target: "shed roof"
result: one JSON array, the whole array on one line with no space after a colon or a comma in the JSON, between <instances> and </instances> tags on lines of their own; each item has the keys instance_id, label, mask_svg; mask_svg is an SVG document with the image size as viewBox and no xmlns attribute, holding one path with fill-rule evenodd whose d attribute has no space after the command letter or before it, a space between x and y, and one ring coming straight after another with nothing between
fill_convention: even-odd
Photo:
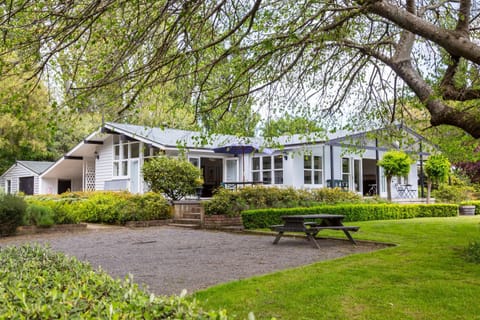
<instances>
[{"instance_id":1,"label":"shed roof","mask_svg":"<svg viewBox=\"0 0 480 320\"><path fill-rule=\"evenodd\" d=\"M17 161L17 163L21 165L35 173L40 174L42 173L50 167L55 162L47 161Z\"/></svg>"}]
</instances>

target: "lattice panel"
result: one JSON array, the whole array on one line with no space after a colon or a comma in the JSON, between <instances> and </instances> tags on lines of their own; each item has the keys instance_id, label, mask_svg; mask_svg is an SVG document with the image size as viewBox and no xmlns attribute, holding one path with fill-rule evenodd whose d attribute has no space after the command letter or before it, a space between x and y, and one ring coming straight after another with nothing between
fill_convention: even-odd
<instances>
[{"instance_id":1,"label":"lattice panel","mask_svg":"<svg viewBox=\"0 0 480 320\"><path fill-rule=\"evenodd\" d=\"M85 173L84 175L85 179L84 183L85 189L85 191L95 191L95 161L94 159L90 159L85 161Z\"/></svg>"}]
</instances>

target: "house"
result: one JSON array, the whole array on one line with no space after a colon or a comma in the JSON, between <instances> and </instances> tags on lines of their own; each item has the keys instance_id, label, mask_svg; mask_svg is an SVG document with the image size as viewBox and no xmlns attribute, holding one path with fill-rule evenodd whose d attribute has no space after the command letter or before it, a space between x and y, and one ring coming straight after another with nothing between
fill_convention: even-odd
<instances>
[{"instance_id":1,"label":"house","mask_svg":"<svg viewBox=\"0 0 480 320\"><path fill-rule=\"evenodd\" d=\"M52 165L54 164L54 162L40 161L16 161L7 171L0 176L0 186L3 187L4 191L9 194L14 193L21 192L28 195L38 194L40 189L40 180L39 176ZM59 190L62 191L62 183L60 178L59 183Z\"/></svg>"},{"instance_id":2,"label":"house","mask_svg":"<svg viewBox=\"0 0 480 320\"><path fill-rule=\"evenodd\" d=\"M239 138L225 135L214 135L208 139L208 143L203 143L202 133L173 129L153 128L127 124L105 123L101 128L91 134L41 174L38 193L42 194L59 193L69 189L73 191L112 190L126 190L136 193L142 193L149 190L142 179L141 170L143 164L158 155L177 156L183 155L193 164L202 170L205 184L203 196L210 196L213 189L226 182L259 182L266 186L270 185L310 189L337 186L365 195L377 193L381 196L386 196L386 181L382 169L376 165L384 152L395 147L388 143L381 143L376 136L381 130L360 133L336 132L322 138L306 137L299 135L280 137L277 142L279 147L269 152L260 148L257 152L240 154L215 153L214 148L226 145ZM408 145L402 148L417 158L419 165L426 156L424 138L407 128L402 128L409 139ZM413 164L408 177L400 177L395 180L396 184L410 184L412 189L417 189L418 182L417 165ZM262 145L263 141L258 138L252 138L248 143Z\"/></svg>"}]
</instances>

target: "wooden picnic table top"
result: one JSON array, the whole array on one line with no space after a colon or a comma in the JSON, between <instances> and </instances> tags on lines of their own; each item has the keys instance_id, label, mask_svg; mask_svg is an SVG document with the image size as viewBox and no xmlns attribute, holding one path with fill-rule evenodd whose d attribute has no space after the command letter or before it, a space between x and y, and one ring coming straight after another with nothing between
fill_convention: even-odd
<instances>
[{"instance_id":1,"label":"wooden picnic table top","mask_svg":"<svg viewBox=\"0 0 480 320\"><path fill-rule=\"evenodd\" d=\"M284 220L293 219L343 219L344 217L344 215L329 214L310 214L306 215L288 215L282 216L280 217Z\"/></svg>"}]
</instances>

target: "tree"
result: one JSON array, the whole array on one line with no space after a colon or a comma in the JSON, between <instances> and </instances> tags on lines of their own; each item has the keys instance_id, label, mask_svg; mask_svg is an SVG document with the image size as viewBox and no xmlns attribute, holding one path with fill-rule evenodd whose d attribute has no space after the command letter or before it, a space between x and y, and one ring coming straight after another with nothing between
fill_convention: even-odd
<instances>
[{"instance_id":1,"label":"tree","mask_svg":"<svg viewBox=\"0 0 480 320\"><path fill-rule=\"evenodd\" d=\"M48 102L47 92L41 85L33 89L33 84L20 77L11 77L8 79L0 79L0 172L4 172L9 167L17 160L54 160L57 156L56 151L51 149L53 142L53 133L55 129L51 121L51 107Z\"/></svg>"},{"instance_id":2,"label":"tree","mask_svg":"<svg viewBox=\"0 0 480 320\"><path fill-rule=\"evenodd\" d=\"M425 173L427 178L427 203L430 203L430 198L432 183L438 183L445 182L448 177L450 170L450 163L448 159L444 156L440 154L435 155L431 155L425 163L424 168Z\"/></svg>"},{"instance_id":3,"label":"tree","mask_svg":"<svg viewBox=\"0 0 480 320\"><path fill-rule=\"evenodd\" d=\"M434 127L445 124L458 127L476 138L480 138L480 118L478 110L480 95L480 45L475 40L479 34L480 18L478 4L469 0L444 1L422 0L336 0L321 2L309 0L297 1L228 0L224 1L101 1L91 0L60 3L55 0L20 0L0 3L0 31L5 49L2 54L11 50L22 50L23 57L40 74L53 62L63 63L58 57L65 52L73 52L69 64L74 78L79 66L90 66L85 68L91 76L88 82L71 84L76 98L117 85L116 101L126 109L131 108L141 92L160 84L182 82L183 101L194 106L196 119L212 119L212 125L226 114L236 111L231 107L247 97L254 97L259 104L269 104L283 96L295 99L302 97L302 109L315 100L319 117L351 113L351 121L358 119L369 122L394 120L400 112L396 97L414 95L430 115L430 122ZM0 73L7 74L9 69L7 64ZM288 112L284 106L269 106ZM101 44L102 50L88 50Z\"/></svg>"},{"instance_id":4,"label":"tree","mask_svg":"<svg viewBox=\"0 0 480 320\"><path fill-rule=\"evenodd\" d=\"M179 200L188 195L194 194L196 187L200 187L203 183L201 176L201 171L187 160L185 160L163 156L162 157L154 158L144 164L142 171L145 182L147 183L152 191L164 193L167 197L173 201Z\"/></svg>"},{"instance_id":5,"label":"tree","mask_svg":"<svg viewBox=\"0 0 480 320\"><path fill-rule=\"evenodd\" d=\"M401 151L392 150L385 153L380 161L378 161L378 165L384 169L384 174L387 180L387 197L390 202L392 198L391 193L391 185L393 176L407 176L410 171L410 167L413 161L407 154Z\"/></svg>"},{"instance_id":6,"label":"tree","mask_svg":"<svg viewBox=\"0 0 480 320\"><path fill-rule=\"evenodd\" d=\"M325 129L319 126L318 122L311 120L298 116L291 116L287 114L287 115L283 117L276 120L271 120L264 124L264 125L261 129L263 133L261 134L265 137L277 137L282 135L297 134L321 133L325 133Z\"/></svg>"}]
</instances>

